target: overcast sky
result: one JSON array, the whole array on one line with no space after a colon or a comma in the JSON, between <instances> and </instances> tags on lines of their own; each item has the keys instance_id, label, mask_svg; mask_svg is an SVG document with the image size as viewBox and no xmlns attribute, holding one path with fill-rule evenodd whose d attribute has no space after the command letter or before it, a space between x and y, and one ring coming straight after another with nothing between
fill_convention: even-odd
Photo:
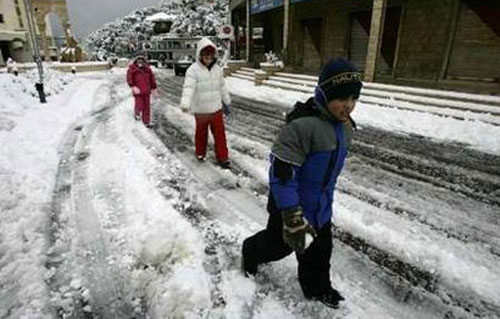
<instances>
[{"instance_id":1,"label":"overcast sky","mask_svg":"<svg viewBox=\"0 0 500 319\"><path fill-rule=\"evenodd\" d=\"M116 18L121 17L136 9L148 6L160 4L161 0L66 0L68 7L69 15L73 30L73 31L77 38L84 38L92 31L98 28L104 24L115 20Z\"/></svg>"}]
</instances>

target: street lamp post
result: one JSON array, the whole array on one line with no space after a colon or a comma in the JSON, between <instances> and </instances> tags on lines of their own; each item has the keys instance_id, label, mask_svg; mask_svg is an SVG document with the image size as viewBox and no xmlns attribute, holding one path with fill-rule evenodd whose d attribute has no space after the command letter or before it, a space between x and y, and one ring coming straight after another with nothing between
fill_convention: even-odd
<instances>
[{"instance_id":1,"label":"street lamp post","mask_svg":"<svg viewBox=\"0 0 500 319\"><path fill-rule=\"evenodd\" d=\"M30 0L24 0L27 18L32 45L34 52L34 59L37 65L39 76L39 81L35 85L35 87L38 92L39 98L41 103L46 103L46 97L44 91L44 85L43 66L40 54L39 46L38 41L36 35L34 20L33 14L33 10L31 5Z\"/></svg>"}]
</instances>

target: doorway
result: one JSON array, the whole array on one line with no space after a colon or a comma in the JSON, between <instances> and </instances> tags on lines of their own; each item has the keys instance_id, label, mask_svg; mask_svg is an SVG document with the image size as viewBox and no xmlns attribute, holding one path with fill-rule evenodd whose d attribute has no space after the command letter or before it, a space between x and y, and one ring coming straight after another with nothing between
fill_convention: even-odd
<instances>
[{"instance_id":1,"label":"doorway","mask_svg":"<svg viewBox=\"0 0 500 319\"><path fill-rule=\"evenodd\" d=\"M10 56L11 58L9 46L9 42L5 41L0 41L0 54L2 55L4 63L6 63L7 60Z\"/></svg>"},{"instance_id":2,"label":"doorway","mask_svg":"<svg viewBox=\"0 0 500 319\"><path fill-rule=\"evenodd\" d=\"M323 26L323 18L318 18L314 19L302 20L302 26L304 38L303 39L303 67L312 71L316 71L320 68L322 64L323 48L322 30Z\"/></svg>"}]
</instances>

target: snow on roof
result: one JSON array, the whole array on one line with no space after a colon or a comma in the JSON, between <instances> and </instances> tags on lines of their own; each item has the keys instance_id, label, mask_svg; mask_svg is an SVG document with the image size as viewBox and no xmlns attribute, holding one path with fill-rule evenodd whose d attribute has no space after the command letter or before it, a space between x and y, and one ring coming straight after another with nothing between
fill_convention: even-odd
<instances>
[{"instance_id":1,"label":"snow on roof","mask_svg":"<svg viewBox=\"0 0 500 319\"><path fill-rule=\"evenodd\" d=\"M168 14L164 12L160 12L158 13L157 13L147 17L146 20L149 21L157 22L164 21L171 21L175 19L176 17L176 15Z\"/></svg>"}]
</instances>

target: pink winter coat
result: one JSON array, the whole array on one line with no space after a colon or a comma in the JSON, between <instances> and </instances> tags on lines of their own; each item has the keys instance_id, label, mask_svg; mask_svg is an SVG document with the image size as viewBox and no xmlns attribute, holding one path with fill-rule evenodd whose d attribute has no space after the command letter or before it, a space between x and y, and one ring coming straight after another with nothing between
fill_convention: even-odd
<instances>
[{"instance_id":1,"label":"pink winter coat","mask_svg":"<svg viewBox=\"0 0 500 319\"><path fill-rule=\"evenodd\" d=\"M133 95L143 95L150 94L152 90L157 88L155 77L149 65L145 64L143 68L141 68L134 62L129 67L127 73L127 82L130 87L138 87L141 93Z\"/></svg>"}]
</instances>

